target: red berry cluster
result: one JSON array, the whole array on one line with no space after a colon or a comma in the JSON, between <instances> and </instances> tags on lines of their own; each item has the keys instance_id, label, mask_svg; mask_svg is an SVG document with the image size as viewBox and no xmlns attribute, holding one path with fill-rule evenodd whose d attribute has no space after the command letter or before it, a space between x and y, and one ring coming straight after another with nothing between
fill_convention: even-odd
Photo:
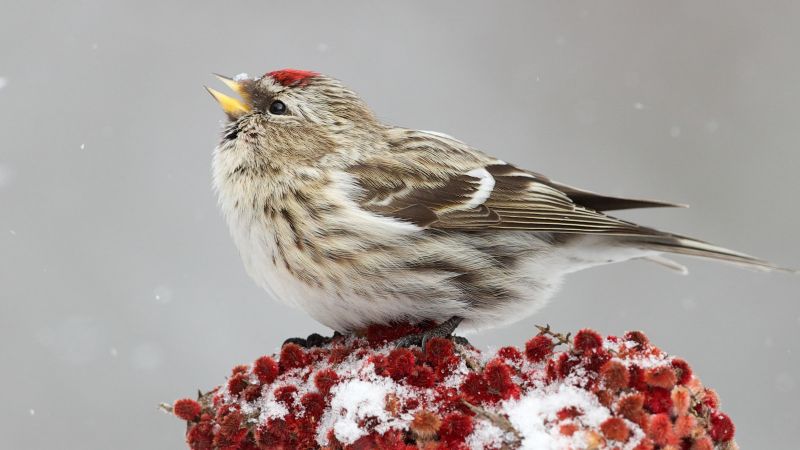
<instances>
[{"instance_id":1,"label":"red berry cluster","mask_svg":"<svg viewBox=\"0 0 800 450\"><path fill-rule=\"evenodd\" d=\"M426 327L405 325L389 327L371 327L363 337L337 335L322 346L307 349L293 343L285 344L277 357L263 356L249 365L235 366L226 384L194 400L181 398L171 407L174 414L189 423L186 440L192 450L302 449L355 450L359 449L426 450L535 447L545 442L550 448L734 450L734 425L728 416L718 410L719 401L714 391L704 387L685 361L665 354L638 331L604 338L593 330L581 330L571 339L546 329L528 341L523 350L506 346L487 359L472 347L439 338L429 339L424 347L398 348L391 341ZM559 398L566 389L572 393Z\"/></svg>"}]
</instances>

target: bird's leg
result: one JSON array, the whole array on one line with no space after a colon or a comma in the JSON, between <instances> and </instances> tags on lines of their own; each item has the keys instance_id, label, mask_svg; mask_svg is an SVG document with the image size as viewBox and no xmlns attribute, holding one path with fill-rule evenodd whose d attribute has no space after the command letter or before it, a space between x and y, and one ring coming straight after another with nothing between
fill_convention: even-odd
<instances>
[{"instance_id":1,"label":"bird's leg","mask_svg":"<svg viewBox=\"0 0 800 450\"><path fill-rule=\"evenodd\" d=\"M461 317L454 316L449 319L424 332L406 336L395 341L395 344L399 347L419 346L424 348L427 341L432 338L437 337L450 338L459 343L463 343L460 338L451 335L454 331L463 320Z\"/></svg>"}]
</instances>

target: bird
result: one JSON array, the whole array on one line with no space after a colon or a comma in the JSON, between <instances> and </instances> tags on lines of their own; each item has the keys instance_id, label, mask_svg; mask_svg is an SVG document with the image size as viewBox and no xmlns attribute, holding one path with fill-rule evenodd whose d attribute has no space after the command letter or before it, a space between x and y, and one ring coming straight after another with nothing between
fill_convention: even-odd
<instances>
[{"instance_id":1,"label":"bird","mask_svg":"<svg viewBox=\"0 0 800 450\"><path fill-rule=\"evenodd\" d=\"M482 152L444 133L404 128L382 123L360 97L337 79L310 70L282 69L252 78L244 74L231 78L217 75L239 98L205 87L226 113L220 140L213 153L213 183L223 215L249 275L275 298L306 311L313 319L338 332L350 333L374 324L435 323L429 330L404 338L403 345L419 345L434 337L450 337L457 327L469 330L497 327L528 317L548 303L569 273L597 266L631 260L648 260L685 274L686 267L662 255L673 254L701 257L767 271L786 270L766 261L696 239L658 230L614 217L608 212L637 208L685 206L681 204L605 195L567 185Z\"/></svg>"}]
</instances>

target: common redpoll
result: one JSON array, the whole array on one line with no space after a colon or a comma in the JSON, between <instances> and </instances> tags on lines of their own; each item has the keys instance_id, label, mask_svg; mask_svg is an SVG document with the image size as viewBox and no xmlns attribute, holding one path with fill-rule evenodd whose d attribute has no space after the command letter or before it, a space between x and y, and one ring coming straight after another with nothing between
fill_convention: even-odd
<instances>
[{"instance_id":1,"label":"common redpoll","mask_svg":"<svg viewBox=\"0 0 800 450\"><path fill-rule=\"evenodd\" d=\"M345 333L373 324L432 321L441 324L430 333L447 335L460 323L470 328L496 326L522 319L542 307L555 292L566 274L590 267L634 259L646 259L683 271L683 266L660 256L663 252L704 257L767 270L778 268L763 260L694 239L664 232L605 215L606 211L634 208L676 206L670 203L607 196L561 184L475 150L459 140L440 133L395 127L379 122L361 99L338 81L318 73L290 69L271 72L257 79L219 77L242 97L241 101L209 88L229 118L213 158L214 181L221 207L249 275L276 298L300 307L324 325Z\"/></svg>"}]
</instances>

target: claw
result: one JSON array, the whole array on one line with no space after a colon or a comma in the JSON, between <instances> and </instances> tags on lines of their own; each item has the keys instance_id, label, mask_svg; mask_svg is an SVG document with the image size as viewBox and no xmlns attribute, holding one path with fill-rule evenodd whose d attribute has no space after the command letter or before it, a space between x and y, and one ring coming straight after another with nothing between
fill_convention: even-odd
<instances>
[{"instance_id":1,"label":"claw","mask_svg":"<svg viewBox=\"0 0 800 450\"><path fill-rule=\"evenodd\" d=\"M416 346L424 348L424 337L422 333L418 334L413 334L405 336L395 341L395 346L405 348Z\"/></svg>"},{"instance_id":2,"label":"claw","mask_svg":"<svg viewBox=\"0 0 800 450\"><path fill-rule=\"evenodd\" d=\"M305 339L307 348L311 348L320 347L329 343L333 338L325 337L317 333L313 333Z\"/></svg>"},{"instance_id":3,"label":"claw","mask_svg":"<svg viewBox=\"0 0 800 450\"><path fill-rule=\"evenodd\" d=\"M453 335L449 337L454 343L459 345L464 346L472 347L472 345L468 339L462 336L457 336Z\"/></svg>"},{"instance_id":4,"label":"claw","mask_svg":"<svg viewBox=\"0 0 800 450\"><path fill-rule=\"evenodd\" d=\"M332 338L323 336L317 333L313 333L306 338L297 337L291 338L286 339L283 344L284 345L291 343L295 344L304 348L309 348L321 347L331 342ZM336 334L333 335L336 337Z\"/></svg>"},{"instance_id":5,"label":"claw","mask_svg":"<svg viewBox=\"0 0 800 450\"><path fill-rule=\"evenodd\" d=\"M425 345L430 338L439 337L452 339L456 342L454 337L452 334L463 319L459 317L451 317L451 318L434 327L423 332L406 336L395 341L395 344L399 347L405 347L418 346L425 349Z\"/></svg>"}]
</instances>

